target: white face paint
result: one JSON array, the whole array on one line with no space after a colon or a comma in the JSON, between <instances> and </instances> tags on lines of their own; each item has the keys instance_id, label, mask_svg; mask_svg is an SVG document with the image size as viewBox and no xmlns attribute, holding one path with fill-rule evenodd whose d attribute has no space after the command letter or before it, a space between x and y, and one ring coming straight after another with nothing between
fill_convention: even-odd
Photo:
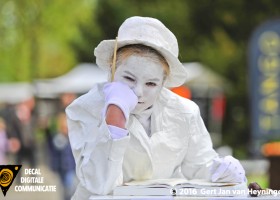
<instances>
[{"instance_id":1,"label":"white face paint","mask_svg":"<svg viewBox=\"0 0 280 200\"><path fill-rule=\"evenodd\" d=\"M143 111L152 106L159 94L163 86L164 78L164 68L160 63L155 61L150 58L138 56L137 55L133 55L121 62L121 64L117 68L114 77L115 81L119 81L127 84L134 92L138 98L138 103L136 107L132 113L137 114Z\"/></svg>"}]
</instances>

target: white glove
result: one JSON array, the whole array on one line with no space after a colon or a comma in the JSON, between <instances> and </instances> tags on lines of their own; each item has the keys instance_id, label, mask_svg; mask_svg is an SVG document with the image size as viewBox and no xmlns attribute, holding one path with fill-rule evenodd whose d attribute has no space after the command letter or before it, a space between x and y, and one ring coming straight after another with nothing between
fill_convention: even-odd
<instances>
[{"instance_id":1,"label":"white glove","mask_svg":"<svg viewBox=\"0 0 280 200\"><path fill-rule=\"evenodd\" d=\"M231 156L227 156L223 158L217 158L213 160L213 164L210 170L211 174L212 174L211 179L212 182L229 182L242 183L247 181L246 177L245 176L245 172L242 166L239 161Z\"/></svg>"},{"instance_id":2,"label":"white glove","mask_svg":"<svg viewBox=\"0 0 280 200\"><path fill-rule=\"evenodd\" d=\"M130 112L134 109L138 102L138 98L137 97L131 88L127 85L121 82L109 82L111 83L106 83L103 88L103 90L105 97L105 106L103 111L103 115L105 116L107 111L108 105L113 104L119 107L122 111L126 119L127 120L128 120Z\"/></svg>"}]
</instances>

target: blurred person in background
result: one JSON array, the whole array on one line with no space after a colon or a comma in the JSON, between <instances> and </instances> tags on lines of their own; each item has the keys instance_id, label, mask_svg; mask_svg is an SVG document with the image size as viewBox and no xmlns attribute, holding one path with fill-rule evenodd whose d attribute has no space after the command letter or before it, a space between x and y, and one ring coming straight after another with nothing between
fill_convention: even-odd
<instances>
[{"instance_id":1,"label":"blurred person in background","mask_svg":"<svg viewBox=\"0 0 280 200\"><path fill-rule=\"evenodd\" d=\"M21 145L19 151L18 151L16 160L17 164L28 164L30 168L35 168L37 163L36 162L36 147L35 132L36 126L35 105L35 101L34 97L32 97L28 99L23 101L16 105L16 109L17 125L19 127L17 131L19 136Z\"/></svg>"},{"instance_id":2,"label":"blurred person in background","mask_svg":"<svg viewBox=\"0 0 280 200\"><path fill-rule=\"evenodd\" d=\"M66 107L72 103L74 99L75 100L77 97L78 96L74 93L65 93L60 96L61 107L61 111L64 112L65 112Z\"/></svg>"},{"instance_id":3,"label":"blurred person in background","mask_svg":"<svg viewBox=\"0 0 280 200\"><path fill-rule=\"evenodd\" d=\"M0 114L3 119L5 123L5 132L8 139L9 147L9 153L12 153L12 156L16 156L15 157L11 157L12 160L9 160L9 163L12 163L17 162L17 154L19 151L22 145L21 146L22 141L21 128L20 122L16 114L16 105L6 104L2 109ZM14 163L17 164L19 163Z\"/></svg>"},{"instance_id":4,"label":"blurred person in background","mask_svg":"<svg viewBox=\"0 0 280 200\"><path fill-rule=\"evenodd\" d=\"M64 111L65 107L71 103L76 97L76 95L71 93L62 94L60 98L61 106L59 113L52 119L51 118L50 126L45 129L46 136L48 145L49 157L50 166L53 171L58 174L64 190L63 195L64 200L70 200L74 192L75 192L76 184L75 163L70 144L68 136L68 132L67 125L66 115Z\"/></svg>"},{"instance_id":5,"label":"blurred person in background","mask_svg":"<svg viewBox=\"0 0 280 200\"><path fill-rule=\"evenodd\" d=\"M50 161L51 169L58 174L62 184L64 188L64 200L69 200L73 194L75 190L76 185L75 163L71 148L68 137L67 123L66 118L66 113L62 112L58 114L57 123L57 132L55 133L46 132L46 133L50 155Z\"/></svg>"},{"instance_id":6,"label":"blurred person in background","mask_svg":"<svg viewBox=\"0 0 280 200\"><path fill-rule=\"evenodd\" d=\"M7 162L6 158L6 154L8 150L8 141L6 133L6 125L4 119L3 120L0 116L0 165L8 164L5 162Z\"/></svg>"},{"instance_id":7,"label":"blurred person in background","mask_svg":"<svg viewBox=\"0 0 280 200\"><path fill-rule=\"evenodd\" d=\"M18 140L14 137L8 138L6 131L6 124L4 119L0 117L0 165L6 165L10 162L7 158L7 153L13 153L13 154L17 153L20 147L20 144Z\"/></svg>"}]
</instances>

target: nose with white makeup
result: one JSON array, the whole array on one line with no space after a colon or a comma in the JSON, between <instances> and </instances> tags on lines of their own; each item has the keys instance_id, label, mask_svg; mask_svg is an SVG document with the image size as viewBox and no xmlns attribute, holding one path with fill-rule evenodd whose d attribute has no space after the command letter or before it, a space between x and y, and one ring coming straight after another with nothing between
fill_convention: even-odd
<instances>
[{"instance_id":1,"label":"nose with white makeup","mask_svg":"<svg viewBox=\"0 0 280 200\"><path fill-rule=\"evenodd\" d=\"M134 84L136 85L132 87L132 89L137 97L139 98L137 99L141 99L143 95L143 86L140 84Z\"/></svg>"}]
</instances>

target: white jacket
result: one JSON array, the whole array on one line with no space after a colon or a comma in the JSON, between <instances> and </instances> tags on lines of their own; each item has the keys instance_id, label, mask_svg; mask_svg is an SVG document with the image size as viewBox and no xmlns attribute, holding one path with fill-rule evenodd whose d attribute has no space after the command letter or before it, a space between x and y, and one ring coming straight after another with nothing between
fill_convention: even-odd
<instances>
[{"instance_id":1,"label":"white jacket","mask_svg":"<svg viewBox=\"0 0 280 200\"><path fill-rule=\"evenodd\" d=\"M97 84L86 94L75 100L66 110L68 118L69 137L76 163L76 171L80 182L73 199L88 199L89 196L95 194L99 195L109 194L116 186L128 181L133 180L165 178L178 177L184 177L188 179L199 178L210 179L210 175L209 170L212 164L212 160L217 157L217 153L213 150L210 136L202 120L198 106L193 102L177 95L165 88L163 88L157 100L154 105L151 120L151 137L148 137L143 127L135 116L131 115L127 124L129 135L123 138L114 140L110 137L110 133L106 123L102 116L102 109L104 106L104 98L102 90L104 84Z\"/></svg>"}]
</instances>

